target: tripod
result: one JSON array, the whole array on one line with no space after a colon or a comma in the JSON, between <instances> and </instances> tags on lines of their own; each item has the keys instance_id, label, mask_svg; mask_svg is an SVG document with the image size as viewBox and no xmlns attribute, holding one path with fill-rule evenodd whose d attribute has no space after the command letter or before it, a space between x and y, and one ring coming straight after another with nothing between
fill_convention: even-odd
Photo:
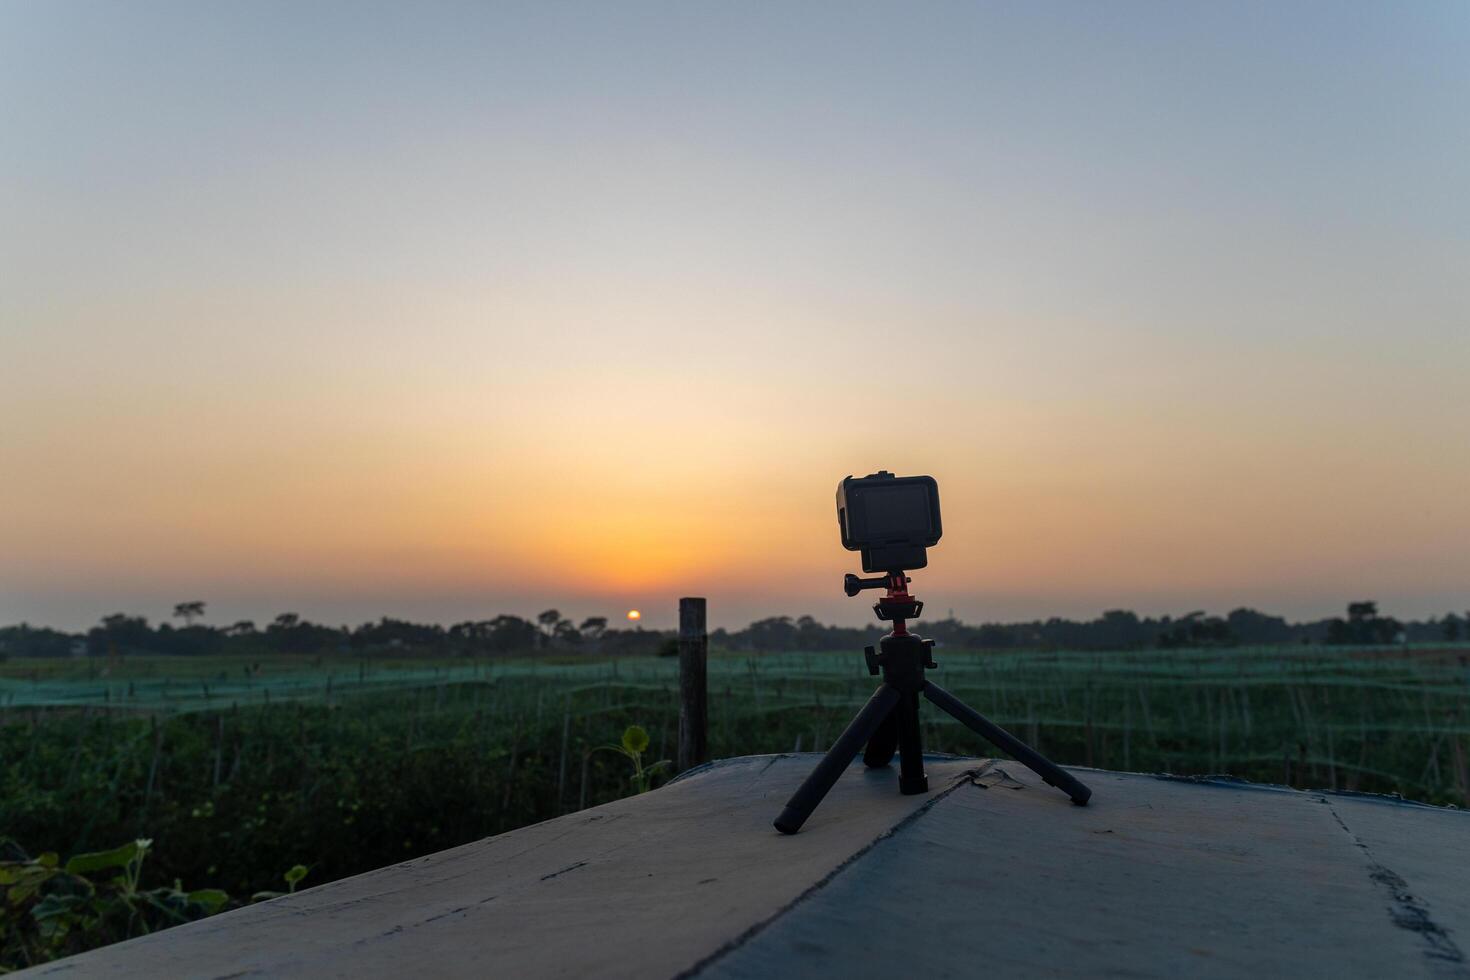
<instances>
[{"instance_id":1,"label":"tripod","mask_svg":"<svg viewBox=\"0 0 1470 980\"><path fill-rule=\"evenodd\" d=\"M865 743L864 762L870 768L888 766L896 750L900 757L899 791L904 795L925 793L929 787L924 769L919 710L921 695L1039 775L1044 781L1068 794L1074 804L1086 805L1092 791L1080 781L925 677L925 670L937 667L931 656L933 642L906 631L905 620L919 616L923 604L907 592L908 577L901 570L868 580L847 574L843 588L850 597L862 589L887 587L887 593L873 605L878 619L893 622L893 630L881 639L879 652L868 646L864 655L870 674L883 676L883 682L784 807L773 825L784 834L796 834Z\"/></svg>"}]
</instances>

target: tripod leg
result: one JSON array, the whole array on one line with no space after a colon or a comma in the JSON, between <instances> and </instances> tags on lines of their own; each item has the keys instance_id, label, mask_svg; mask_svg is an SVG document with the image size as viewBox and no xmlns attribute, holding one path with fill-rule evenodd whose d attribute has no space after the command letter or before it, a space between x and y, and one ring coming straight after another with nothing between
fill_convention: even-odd
<instances>
[{"instance_id":1,"label":"tripod leg","mask_svg":"<svg viewBox=\"0 0 1470 980\"><path fill-rule=\"evenodd\" d=\"M923 689L924 695L937 706L1038 774L1045 782L1067 793L1076 805L1085 805L1091 795L1091 790L1074 777L940 687L928 681Z\"/></svg>"},{"instance_id":2,"label":"tripod leg","mask_svg":"<svg viewBox=\"0 0 1470 980\"><path fill-rule=\"evenodd\" d=\"M899 742L898 713L896 710L889 713L867 744L864 754L864 764L870 768L880 768L888 765L896 752Z\"/></svg>"},{"instance_id":3,"label":"tripod leg","mask_svg":"<svg viewBox=\"0 0 1470 980\"><path fill-rule=\"evenodd\" d=\"M912 795L927 792L928 786L923 763L922 737L919 719L918 693L901 694L901 700L890 717L896 717L899 740L901 765L899 782L901 794Z\"/></svg>"},{"instance_id":4,"label":"tripod leg","mask_svg":"<svg viewBox=\"0 0 1470 980\"><path fill-rule=\"evenodd\" d=\"M884 682L839 737L832 747L790 799L774 823L775 828L786 834L795 834L829 791L863 745L870 740L901 698L897 690Z\"/></svg>"}]
</instances>

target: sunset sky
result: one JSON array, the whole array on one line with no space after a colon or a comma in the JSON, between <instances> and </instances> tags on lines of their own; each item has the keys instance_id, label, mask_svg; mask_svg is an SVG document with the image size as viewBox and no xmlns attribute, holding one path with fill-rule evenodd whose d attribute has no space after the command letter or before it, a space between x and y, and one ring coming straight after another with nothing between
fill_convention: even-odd
<instances>
[{"instance_id":1,"label":"sunset sky","mask_svg":"<svg viewBox=\"0 0 1470 980\"><path fill-rule=\"evenodd\" d=\"M389 615L446 622L555 607L578 618L642 608L647 626L671 625L678 595L705 594L719 626L782 613L860 624L872 599L846 600L832 492L847 473L931 472L941 485L946 534L914 585L931 610L970 620L1254 607L1314 619L1365 597L1404 617L1470 608L1470 4L524 4L73 3L0 1L0 619L81 628L118 609L164 619L177 600L206 599L212 623L292 611L336 625Z\"/></svg>"}]
</instances>

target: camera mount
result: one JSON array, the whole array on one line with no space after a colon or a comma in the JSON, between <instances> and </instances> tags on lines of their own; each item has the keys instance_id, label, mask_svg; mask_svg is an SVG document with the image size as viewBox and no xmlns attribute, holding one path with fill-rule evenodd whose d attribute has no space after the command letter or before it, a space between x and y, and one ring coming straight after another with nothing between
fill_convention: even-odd
<instances>
[{"instance_id":1,"label":"camera mount","mask_svg":"<svg viewBox=\"0 0 1470 980\"><path fill-rule=\"evenodd\" d=\"M1070 774L924 676L926 670L938 668L932 656L934 641L909 632L905 621L919 617L924 604L907 590L912 580L902 568L893 568L876 577L862 578L850 573L844 576L844 592L851 598L868 589L886 589L873 607L878 620L892 623L892 630L879 641L879 648L865 647L864 658L870 674L883 677L882 683L791 798L773 825L784 834L796 834L861 749L866 766L877 769L889 765L896 751L900 757L899 789L904 796L927 792L919 714L920 695L1039 775L1048 784L1065 792L1075 805L1086 805L1092 791ZM898 478L884 472L859 480L845 479L838 489L838 508L844 546L863 551L864 570L871 572L869 548L860 536L897 512L898 536L888 527L889 540L879 544L891 554L902 551L926 564L924 548L937 542L939 535L937 484L930 477ZM923 488L926 511L920 510L916 493L896 508L886 501L877 507L862 499L867 487L889 492L906 484ZM918 527L918 517L927 517L927 528Z\"/></svg>"},{"instance_id":2,"label":"camera mount","mask_svg":"<svg viewBox=\"0 0 1470 980\"><path fill-rule=\"evenodd\" d=\"M885 588L888 592L874 604L873 608L878 620L899 622L920 616L924 603L907 593L907 584L913 580L900 571L873 578L863 579L850 573L844 577L844 591L850 597L856 596L860 590Z\"/></svg>"}]
</instances>

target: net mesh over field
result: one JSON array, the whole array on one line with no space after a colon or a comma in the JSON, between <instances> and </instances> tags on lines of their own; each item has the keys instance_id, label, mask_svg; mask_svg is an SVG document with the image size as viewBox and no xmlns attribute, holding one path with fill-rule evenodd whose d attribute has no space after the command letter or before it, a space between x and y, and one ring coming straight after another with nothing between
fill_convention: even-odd
<instances>
[{"instance_id":1,"label":"net mesh over field","mask_svg":"<svg viewBox=\"0 0 1470 980\"><path fill-rule=\"evenodd\" d=\"M1435 800L1467 802L1470 723L1470 649L1437 646L1409 648L1282 648L1122 652L980 653L940 650L934 679L1004 726L1066 763L1132 770L1232 773L1291 784L1387 790ZM254 705L375 703L416 693L413 710L448 711L490 704L553 729L611 724L610 716L634 718L659 735L676 729L677 663L673 658L560 663L530 660L470 662L436 666L368 661L270 662L264 665L153 658L142 670L61 662L48 671L0 680L0 704L8 714L31 707L176 714L246 709ZM786 654L712 656L709 667L711 746L717 754L824 749L875 686L855 653ZM989 747L940 712L925 709L926 745L936 751L986 754ZM423 689L433 689L433 708L424 709Z\"/></svg>"}]
</instances>

